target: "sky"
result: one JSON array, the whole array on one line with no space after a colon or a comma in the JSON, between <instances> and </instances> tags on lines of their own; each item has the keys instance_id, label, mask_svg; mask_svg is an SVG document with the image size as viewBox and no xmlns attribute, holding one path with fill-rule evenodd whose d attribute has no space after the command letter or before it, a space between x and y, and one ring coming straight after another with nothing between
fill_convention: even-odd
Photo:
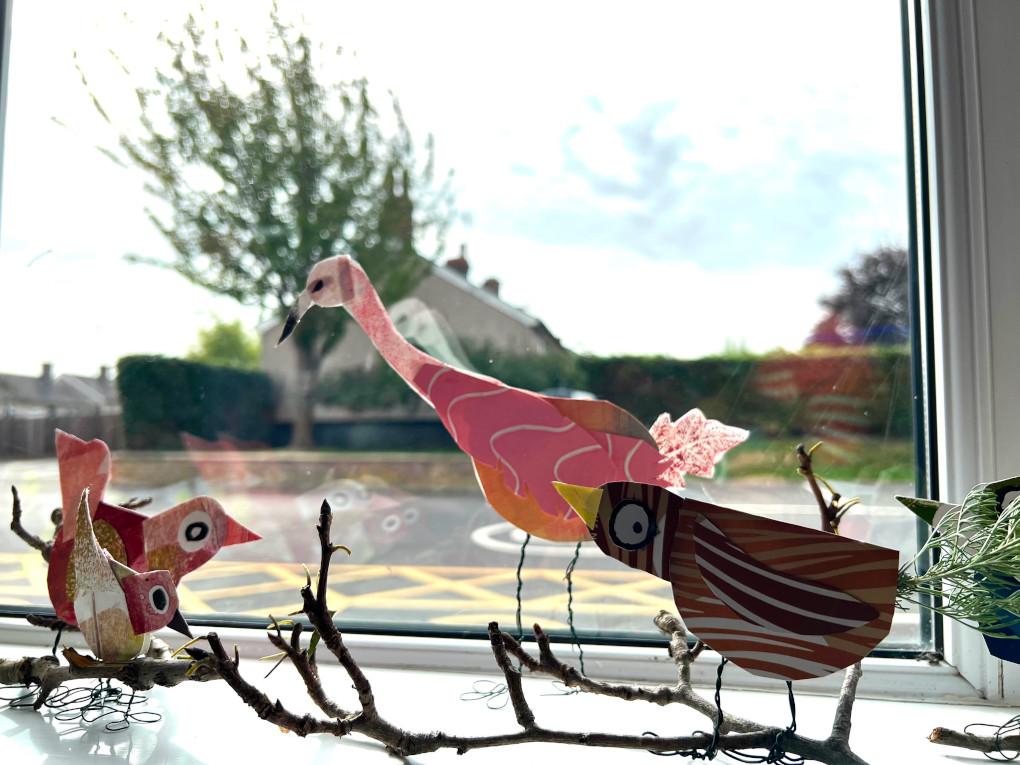
<instances>
[{"instance_id":1,"label":"sky","mask_svg":"<svg viewBox=\"0 0 1020 765\"><path fill-rule=\"evenodd\" d=\"M308 31L342 55L326 57L326 74L367 76L381 102L389 89L397 96L413 134L435 136L438 166L453 173L457 218L447 237L448 257L465 244L474 283L497 277L505 300L537 316L567 347L580 352L654 354L693 358L740 346L755 351L799 347L822 312L816 300L836 285L836 272L864 251L907 242L903 105L898 4L878 1L853 4L718 2L620 3L285 3L288 12L301 5ZM93 147L111 144L116 132L96 114L74 68L74 51L117 126L128 130L138 118L132 86L158 63L157 29L180 29L181 10L133 8L130 24L110 5L15 2L0 218L0 317L8 328L0 372L36 374L45 361L61 372L89 374L129 353L184 354L215 316L258 326L259 311L210 294L166 270L125 262L126 252L167 259L173 255L145 215L146 198L140 173L117 167ZM262 3L204 2L225 31L237 27L254 47L262 37ZM132 74L125 74L105 52L113 48Z\"/></svg>"}]
</instances>

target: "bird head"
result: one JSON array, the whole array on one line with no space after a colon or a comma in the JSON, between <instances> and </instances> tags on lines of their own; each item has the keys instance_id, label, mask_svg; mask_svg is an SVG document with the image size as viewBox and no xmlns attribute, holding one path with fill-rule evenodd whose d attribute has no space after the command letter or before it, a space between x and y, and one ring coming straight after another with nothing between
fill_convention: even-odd
<instances>
[{"instance_id":1,"label":"bird head","mask_svg":"<svg viewBox=\"0 0 1020 765\"><path fill-rule=\"evenodd\" d=\"M190 629L179 609L179 597L169 571L161 570L129 575L120 580L125 596L128 613L132 628L137 635L153 632L164 627L169 627L191 638Z\"/></svg>"},{"instance_id":2,"label":"bird head","mask_svg":"<svg viewBox=\"0 0 1020 765\"><path fill-rule=\"evenodd\" d=\"M260 540L261 536L253 532L229 516L219 502L209 497L196 497L147 520L145 533L150 569L169 568L175 581L212 558L222 547Z\"/></svg>"},{"instance_id":3,"label":"bird head","mask_svg":"<svg viewBox=\"0 0 1020 765\"><path fill-rule=\"evenodd\" d=\"M305 313L314 305L325 307L339 307L348 303L354 297L354 287L349 277L353 260L347 254L328 258L315 264L306 280L306 286L289 312L282 333L276 345L279 345L290 336Z\"/></svg>"},{"instance_id":4,"label":"bird head","mask_svg":"<svg viewBox=\"0 0 1020 765\"><path fill-rule=\"evenodd\" d=\"M634 482L610 482L598 488L589 488L554 482L556 489L586 523L593 539L604 553L632 567L667 578L671 538L665 533L670 507L683 500L662 487Z\"/></svg>"}]
</instances>

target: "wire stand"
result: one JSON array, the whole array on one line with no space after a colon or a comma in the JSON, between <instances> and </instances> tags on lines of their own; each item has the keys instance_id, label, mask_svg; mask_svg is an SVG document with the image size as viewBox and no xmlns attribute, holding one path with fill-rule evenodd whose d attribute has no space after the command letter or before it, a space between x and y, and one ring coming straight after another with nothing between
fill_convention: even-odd
<instances>
[{"instance_id":1,"label":"wire stand","mask_svg":"<svg viewBox=\"0 0 1020 765\"><path fill-rule=\"evenodd\" d=\"M739 762L757 764L765 763L779 765L800 765L805 761L801 756L786 754L784 746L785 735L796 731L796 711L791 681L787 681L788 698L791 712L791 724L777 734L775 741L766 755L756 755L737 750L726 750L726 756ZM721 702L721 681L724 667L729 662L724 656L718 666L715 692L716 716L709 744L704 751L695 749L666 752L649 752L657 756L683 756L693 760L712 760L719 754L718 745L723 717ZM647 731L643 734L658 737L655 732ZM707 733L703 731L695 731L695 735Z\"/></svg>"},{"instance_id":2,"label":"wire stand","mask_svg":"<svg viewBox=\"0 0 1020 765\"><path fill-rule=\"evenodd\" d=\"M133 724L153 724L162 720L162 715L154 711L139 710L138 707L147 703L148 697L115 685L108 679L103 679L91 686L70 687L65 685L53 691L43 704L46 709L54 710L54 719L63 722L80 723L74 730L84 730L86 726L102 721L104 730L113 733L125 730ZM13 709L33 709L37 693L26 686L23 692L11 697L0 696L0 701L6 702L5 707Z\"/></svg>"},{"instance_id":3,"label":"wire stand","mask_svg":"<svg viewBox=\"0 0 1020 765\"><path fill-rule=\"evenodd\" d=\"M1007 750L1003 750L1001 743L1003 737L1020 733L1020 714L1011 718L1000 726L984 723L971 723L964 728L964 733L971 733L971 728L993 728L997 750L993 753L983 753L988 759L996 761L1014 761L1020 758L1020 752L1015 752L1011 755L1006 754Z\"/></svg>"}]
</instances>

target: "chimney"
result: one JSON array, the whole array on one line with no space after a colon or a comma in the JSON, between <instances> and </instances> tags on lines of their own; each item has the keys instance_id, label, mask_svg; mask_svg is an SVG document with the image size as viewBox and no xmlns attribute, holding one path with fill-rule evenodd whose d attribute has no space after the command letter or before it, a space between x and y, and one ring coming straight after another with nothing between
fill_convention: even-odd
<instances>
[{"instance_id":1,"label":"chimney","mask_svg":"<svg viewBox=\"0 0 1020 765\"><path fill-rule=\"evenodd\" d=\"M100 365L99 372L97 380L101 383L107 383L110 381L109 374L109 367L106 365Z\"/></svg>"},{"instance_id":2,"label":"chimney","mask_svg":"<svg viewBox=\"0 0 1020 765\"><path fill-rule=\"evenodd\" d=\"M40 379L44 383L52 383L52 363L43 363L42 368L42 373Z\"/></svg>"},{"instance_id":3,"label":"chimney","mask_svg":"<svg viewBox=\"0 0 1020 765\"><path fill-rule=\"evenodd\" d=\"M500 281L495 278L488 278L483 284L483 289L490 293L496 297L499 297Z\"/></svg>"},{"instance_id":4,"label":"chimney","mask_svg":"<svg viewBox=\"0 0 1020 765\"><path fill-rule=\"evenodd\" d=\"M468 275L469 265L466 256L466 245L461 243L459 256L446 261L444 266L458 273L466 279Z\"/></svg>"}]
</instances>

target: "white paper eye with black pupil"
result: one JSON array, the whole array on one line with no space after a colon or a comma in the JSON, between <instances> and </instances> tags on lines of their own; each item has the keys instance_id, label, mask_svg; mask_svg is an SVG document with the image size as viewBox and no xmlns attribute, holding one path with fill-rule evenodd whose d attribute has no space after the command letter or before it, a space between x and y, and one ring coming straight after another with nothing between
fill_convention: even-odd
<instances>
[{"instance_id":1,"label":"white paper eye with black pupil","mask_svg":"<svg viewBox=\"0 0 1020 765\"><path fill-rule=\"evenodd\" d=\"M654 517L648 507L641 503L633 500L624 500L613 509L608 525L609 536L616 545L626 550L638 550L650 544L657 533L657 529Z\"/></svg>"},{"instance_id":2,"label":"white paper eye with black pupil","mask_svg":"<svg viewBox=\"0 0 1020 765\"><path fill-rule=\"evenodd\" d=\"M384 518L381 524L381 528L384 532L389 534L396 533L401 527L403 522L401 516L392 512Z\"/></svg>"},{"instance_id":3,"label":"white paper eye with black pupil","mask_svg":"<svg viewBox=\"0 0 1020 765\"><path fill-rule=\"evenodd\" d=\"M351 492L344 490L340 490L332 493L331 508L334 512L341 512L350 508L354 503Z\"/></svg>"},{"instance_id":4,"label":"white paper eye with black pupil","mask_svg":"<svg viewBox=\"0 0 1020 765\"><path fill-rule=\"evenodd\" d=\"M197 510L190 513L181 521L178 531L178 543L185 552L194 552L201 549L207 545L212 529L212 519L207 511Z\"/></svg>"},{"instance_id":5,"label":"white paper eye with black pupil","mask_svg":"<svg viewBox=\"0 0 1020 765\"><path fill-rule=\"evenodd\" d=\"M161 585L156 585L149 590L149 602L155 613L160 614L166 613L170 604L170 599L165 587Z\"/></svg>"}]
</instances>

